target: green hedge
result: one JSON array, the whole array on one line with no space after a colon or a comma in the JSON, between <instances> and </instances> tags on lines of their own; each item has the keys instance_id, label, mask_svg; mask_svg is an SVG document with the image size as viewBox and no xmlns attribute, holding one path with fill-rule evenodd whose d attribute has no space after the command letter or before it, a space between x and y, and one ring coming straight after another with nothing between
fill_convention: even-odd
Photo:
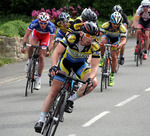
<instances>
[{"instance_id":1,"label":"green hedge","mask_svg":"<svg viewBox=\"0 0 150 136\"><path fill-rule=\"evenodd\" d=\"M29 24L26 23L20 20L16 20L14 21L10 21L5 23L0 26L0 35L9 37L20 36L18 37L23 37L27 29Z\"/></svg>"}]
</instances>

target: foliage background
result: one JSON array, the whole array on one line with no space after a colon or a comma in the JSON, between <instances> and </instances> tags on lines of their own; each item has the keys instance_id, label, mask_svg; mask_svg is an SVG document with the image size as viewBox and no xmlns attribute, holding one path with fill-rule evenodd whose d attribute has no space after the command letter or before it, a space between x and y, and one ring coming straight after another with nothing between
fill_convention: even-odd
<instances>
[{"instance_id":1,"label":"foliage background","mask_svg":"<svg viewBox=\"0 0 150 136\"><path fill-rule=\"evenodd\" d=\"M95 8L100 14L100 16L98 17L104 18L108 18L110 15L112 11L112 7L117 4L121 5L124 11L127 15L133 15L133 12L137 9L141 2L141 0L129 0L131 1L125 0L62 0L64 1L58 0L37 0L1 0L0 3L0 12L1 16L3 14L7 15L8 14L14 14L19 13L19 14L31 16L32 9L33 10L38 10L42 8L42 7L46 9L50 9L54 8L58 9L65 6L72 6L77 7L75 6L79 5L84 8L88 7Z\"/></svg>"}]
</instances>

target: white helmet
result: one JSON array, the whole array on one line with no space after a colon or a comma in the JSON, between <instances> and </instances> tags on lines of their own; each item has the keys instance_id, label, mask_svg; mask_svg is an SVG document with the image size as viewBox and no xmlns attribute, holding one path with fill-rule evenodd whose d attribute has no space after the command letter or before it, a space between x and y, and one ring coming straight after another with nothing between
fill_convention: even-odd
<instances>
[{"instance_id":1,"label":"white helmet","mask_svg":"<svg viewBox=\"0 0 150 136\"><path fill-rule=\"evenodd\" d=\"M141 3L142 6L150 6L150 1L148 0L143 0Z\"/></svg>"},{"instance_id":2,"label":"white helmet","mask_svg":"<svg viewBox=\"0 0 150 136\"><path fill-rule=\"evenodd\" d=\"M39 13L38 17L39 21L44 22L50 21L49 20L50 18L48 13L44 12L40 12L42 13Z\"/></svg>"},{"instance_id":3,"label":"white helmet","mask_svg":"<svg viewBox=\"0 0 150 136\"><path fill-rule=\"evenodd\" d=\"M113 13L112 13L110 17L110 21L114 24L119 24L117 25L121 24L122 20L122 16L119 12L115 12Z\"/></svg>"}]
</instances>

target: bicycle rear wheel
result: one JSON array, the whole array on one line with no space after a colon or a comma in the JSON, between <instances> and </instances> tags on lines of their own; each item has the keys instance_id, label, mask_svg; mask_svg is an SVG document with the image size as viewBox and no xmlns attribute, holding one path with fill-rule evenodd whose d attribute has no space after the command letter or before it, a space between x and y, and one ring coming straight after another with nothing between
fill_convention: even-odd
<instances>
[{"instance_id":1,"label":"bicycle rear wheel","mask_svg":"<svg viewBox=\"0 0 150 136\"><path fill-rule=\"evenodd\" d=\"M60 92L60 96L59 94L56 100L58 100L58 102L56 102L56 107L55 105L54 113L52 119L52 120L49 127L48 134L47 136L54 136L55 133L60 121L62 121L65 107L68 95L67 89L66 91L63 92L65 93Z\"/></svg>"}]
</instances>

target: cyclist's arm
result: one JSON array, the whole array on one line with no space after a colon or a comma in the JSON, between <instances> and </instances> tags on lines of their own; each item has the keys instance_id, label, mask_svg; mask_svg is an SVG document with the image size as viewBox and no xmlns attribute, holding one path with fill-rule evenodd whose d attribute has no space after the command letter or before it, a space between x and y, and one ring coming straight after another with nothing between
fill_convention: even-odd
<instances>
[{"instance_id":1,"label":"cyclist's arm","mask_svg":"<svg viewBox=\"0 0 150 136\"><path fill-rule=\"evenodd\" d=\"M60 57L65 50L66 49L60 42L55 49L51 57L51 64L52 66L57 65L57 63Z\"/></svg>"},{"instance_id":2,"label":"cyclist's arm","mask_svg":"<svg viewBox=\"0 0 150 136\"><path fill-rule=\"evenodd\" d=\"M122 37L121 36L120 41L118 48L120 49L122 46L126 45L127 39L126 37Z\"/></svg>"},{"instance_id":3,"label":"cyclist's arm","mask_svg":"<svg viewBox=\"0 0 150 136\"><path fill-rule=\"evenodd\" d=\"M27 40L31 32L32 31L30 31L27 29L23 39L23 46L24 44Z\"/></svg>"},{"instance_id":4,"label":"cyclist's arm","mask_svg":"<svg viewBox=\"0 0 150 136\"><path fill-rule=\"evenodd\" d=\"M52 49L54 44L54 40L55 36L53 34L52 36L51 34L50 39L49 51L51 51L51 49Z\"/></svg>"},{"instance_id":5,"label":"cyclist's arm","mask_svg":"<svg viewBox=\"0 0 150 136\"><path fill-rule=\"evenodd\" d=\"M91 62L91 70L89 78L90 78L94 79L96 76L98 72L99 67L99 63L100 59L99 57L92 57Z\"/></svg>"},{"instance_id":6,"label":"cyclist's arm","mask_svg":"<svg viewBox=\"0 0 150 136\"><path fill-rule=\"evenodd\" d=\"M137 12L136 12L133 18L133 24L130 26L133 27L137 28L137 26L140 16L137 15Z\"/></svg>"}]
</instances>

